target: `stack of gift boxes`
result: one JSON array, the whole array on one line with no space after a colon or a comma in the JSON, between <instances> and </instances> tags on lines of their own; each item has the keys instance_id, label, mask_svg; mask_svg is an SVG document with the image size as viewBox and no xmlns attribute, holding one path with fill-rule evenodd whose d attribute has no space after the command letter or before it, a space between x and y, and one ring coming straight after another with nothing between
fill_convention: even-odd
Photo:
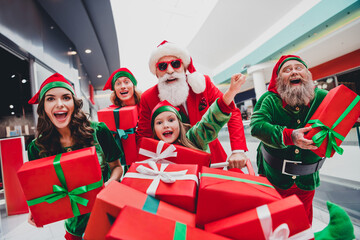
<instances>
[{"instance_id":1,"label":"stack of gift boxes","mask_svg":"<svg viewBox=\"0 0 360 240\"><path fill-rule=\"evenodd\" d=\"M126 163L131 165L121 182L111 182L107 187L103 188L101 172L94 147L88 148L25 163L18 174L36 224L40 226L63 219L91 212L90 218L83 239L235 239L267 239L277 237L284 239L291 237L298 239L313 239L314 236L302 203L296 196L282 198L268 180L264 177L210 168L210 154L204 152L166 143L152 139L142 138L137 154L129 153L126 157ZM345 99L340 100L341 106L331 110L339 114L330 115L332 120L325 118L322 112L328 111L328 107L348 90L342 87L330 92L312 118L308 125L313 125L314 132L310 131L307 138L311 138L325 129L336 137L328 151L329 133L318 143L326 146L317 154L330 156L341 143L335 132L345 137L360 114L359 96L348 96L350 103L342 104ZM136 126L136 109L122 108L115 113L121 115L120 119L132 119L128 125L119 125L125 131ZM130 132L128 137L121 140L136 149L135 139ZM108 115L107 119L114 119L113 115ZM114 109L107 109L113 114ZM130 114L129 118L122 117ZM114 132L119 129L115 127ZM320 125L320 130L316 129Z\"/></svg>"}]
</instances>

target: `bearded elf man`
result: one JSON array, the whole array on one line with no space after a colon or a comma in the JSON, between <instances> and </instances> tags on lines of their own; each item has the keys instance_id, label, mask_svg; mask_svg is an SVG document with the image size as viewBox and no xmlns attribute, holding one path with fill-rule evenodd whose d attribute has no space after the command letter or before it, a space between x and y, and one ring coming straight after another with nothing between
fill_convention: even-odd
<instances>
[{"instance_id":1,"label":"bearded elf man","mask_svg":"<svg viewBox=\"0 0 360 240\"><path fill-rule=\"evenodd\" d=\"M188 123L192 126L199 122L206 111L217 98L221 98L223 94L212 82L209 76L198 73L193 66L192 59L187 50L171 42L163 41L152 53L149 60L149 66L150 70L159 80L158 84L149 89L143 93L140 103L140 115L137 133L138 142L143 137L151 137L153 135L150 122L152 109L161 101L166 100L174 106L179 108L183 122ZM248 158L244 152L248 150L247 148L241 114L238 108L232 106L233 111L228 126L232 153L229 159L229 168L240 168L244 167ZM218 139L209 144L211 155L212 163L227 161L227 156ZM187 76L186 71L190 72ZM234 101L230 104L234 105Z\"/></svg>"},{"instance_id":2,"label":"bearded elf man","mask_svg":"<svg viewBox=\"0 0 360 240\"><path fill-rule=\"evenodd\" d=\"M307 122L314 113L328 92L321 89L315 88L310 71L308 69L306 64L300 57L293 55L285 55L280 58L273 69L272 76L267 92L261 96L255 106L250 125L251 129L251 134L261 140L258 148L257 159L258 171L260 175L266 176L269 181L273 184L282 197L289 196L293 194L297 195L303 203L309 219L312 224L313 213L312 212L312 203L315 192L315 188L319 186L320 181L319 176L319 170L325 160L321 158L311 151L317 148L312 141L304 138L304 134L312 129L309 127L303 128Z\"/></svg>"}]
</instances>

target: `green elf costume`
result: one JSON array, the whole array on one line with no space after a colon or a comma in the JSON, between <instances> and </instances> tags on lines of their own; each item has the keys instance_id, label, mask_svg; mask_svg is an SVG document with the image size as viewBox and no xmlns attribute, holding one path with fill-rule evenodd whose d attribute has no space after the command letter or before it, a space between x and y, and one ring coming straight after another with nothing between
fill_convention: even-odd
<instances>
[{"instance_id":1,"label":"green elf costume","mask_svg":"<svg viewBox=\"0 0 360 240\"><path fill-rule=\"evenodd\" d=\"M117 160L123 156L123 151L117 145L110 131L104 123L94 122L90 122L90 126L94 131L92 134L97 155L101 168L104 181L105 183L109 178L111 174L108 162L112 162ZM75 95L73 87L71 85L62 75L55 73L44 81L39 90L33 98L29 100L28 104L38 104L48 90L59 87L67 89L74 95ZM66 239L71 239L76 235L80 240L86 228L90 213L64 220L65 222L65 228L67 232L65 236ZM37 145L37 139L42 137L40 135L31 142L28 146L28 159L30 161L50 156L83 148L84 147L77 144L70 147L64 147L61 152L40 155L40 151ZM74 236L68 236L69 233Z\"/></svg>"},{"instance_id":2,"label":"green elf costume","mask_svg":"<svg viewBox=\"0 0 360 240\"><path fill-rule=\"evenodd\" d=\"M209 147L209 143L216 139L220 130L229 120L231 116L232 108L230 103L230 106L226 105L222 98L218 98L209 108L202 117L200 121L189 129L186 133L186 137L198 148L204 151L210 152ZM154 129L154 123L155 119L160 113L169 111L175 113L180 122L182 119L178 109L169 103L169 102L165 100L158 103L152 112L151 117L151 128Z\"/></svg>"},{"instance_id":3,"label":"green elf costume","mask_svg":"<svg viewBox=\"0 0 360 240\"><path fill-rule=\"evenodd\" d=\"M310 223L312 222L312 201L315 192L315 188L319 186L320 182L318 169L323 165L324 160L311 151L299 148L293 142L291 136L294 129L303 128L307 122L314 113L328 92L317 88L314 89L314 99L307 105L292 107L282 100L276 88L276 83L279 72L284 63L291 60L296 60L307 68L306 64L300 57L293 55L286 55L281 57L274 67L271 80L267 92L262 95L255 106L250 125L251 129L251 134L261 140L258 148L257 161L258 171L260 175L264 175L276 188L283 197L296 194L303 203L308 215Z\"/></svg>"}]
</instances>

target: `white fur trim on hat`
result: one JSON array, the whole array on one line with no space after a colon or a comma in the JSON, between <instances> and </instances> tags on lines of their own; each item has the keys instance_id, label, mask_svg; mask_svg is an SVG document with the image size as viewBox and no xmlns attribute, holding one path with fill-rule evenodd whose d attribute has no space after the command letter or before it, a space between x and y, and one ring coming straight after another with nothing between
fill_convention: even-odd
<instances>
[{"instance_id":1,"label":"white fur trim on hat","mask_svg":"<svg viewBox=\"0 0 360 240\"><path fill-rule=\"evenodd\" d=\"M190 73L192 74L187 75L187 79L188 83L193 91L197 94L204 92L205 88L206 88L206 84L205 77L203 74L196 72Z\"/></svg>"},{"instance_id":2,"label":"white fur trim on hat","mask_svg":"<svg viewBox=\"0 0 360 240\"><path fill-rule=\"evenodd\" d=\"M165 56L173 56L177 57L181 59L184 65L185 69L187 69L187 68L190 63L190 56L187 50L173 43L169 42L164 42L166 43L162 44L155 49L152 53L149 60L149 67L151 72L155 75L156 75L156 64L158 63L159 59Z\"/></svg>"}]
</instances>

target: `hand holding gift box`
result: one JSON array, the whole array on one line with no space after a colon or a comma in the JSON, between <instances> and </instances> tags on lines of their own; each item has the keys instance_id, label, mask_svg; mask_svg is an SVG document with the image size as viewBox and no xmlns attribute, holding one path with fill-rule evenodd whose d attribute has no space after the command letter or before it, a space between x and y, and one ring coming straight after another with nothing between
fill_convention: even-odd
<instances>
[{"instance_id":1,"label":"hand holding gift box","mask_svg":"<svg viewBox=\"0 0 360 240\"><path fill-rule=\"evenodd\" d=\"M94 203L96 196L103 188L103 180L100 166L95 149L95 147L89 147L71 152L27 162L19 169L18 176L34 220L37 226L42 226L50 223L69 218L90 212Z\"/></svg>"},{"instance_id":2,"label":"hand holding gift box","mask_svg":"<svg viewBox=\"0 0 360 240\"><path fill-rule=\"evenodd\" d=\"M112 226L109 220L109 216L116 218L120 212L125 206L129 206L143 210L159 216L183 223L190 226L195 226L195 214L186 211L149 196L144 193L118 182L112 181L105 189L98 194L85 231L84 239L88 240L92 239L97 240L105 239L105 236Z\"/></svg>"},{"instance_id":3,"label":"hand holding gift box","mask_svg":"<svg viewBox=\"0 0 360 240\"><path fill-rule=\"evenodd\" d=\"M133 163L128 171L123 178L122 183L156 198L191 212L195 212L195 207L197 190L199 169L198 165L174 164L157 164L149 160L148 164Z\"/></svg>"},{"instance_id":4,"label":"hand holding gift box","mask_svg":"<svg viewBox=\"0 0 360 240\"><path fill-rule=\"evenodd\" d=\"M236 214L256 207L265 204L282 199L280 195L265 177L251 176L246 174L203 167L201 172L196 215L196 222L197 226L202 227L204 224Z\"/></svg>"},{"instance_id":5,"label":"hand holding gift box","mask_svg":"<svg viewBox=\"0 0 360 240\"><path fill-rule=\"evenodd\" d=\"M311 118L305 127L312 126L313 129L306 134L305 138L313 140L318 149L312 151L321 157L332 157L335 152L342 154L343 150L340 145L359 117L360 115L360 96L343 85L341 85L329 91L329 92Z\"/></svg>"},{"instance_id":6,"label":"hand holding gift box","mask_svg":"<svg viewBox=\"0 0 360 240\"><path fill-rule=\"evenodd\" d=\"M120 213L110 230L106 236L107 240L133 239L146 240L160 239L163 240L204 240L224 240L228 238L213 234L178 222L155 215L149 213L129 206L125 206Z\"/></svg>"},{"instance_id":7,"label":"hand holding gift box","mask_svg":"<svg viewBox=\"0 0 360 240\"><path fill-rule=\"evenodd\" d=\"M138 115L137 106L128 106L124 107L110 106L97 112L98 116L98 120L105 123L110 130L115 134L115 139L119 145L121 145L124 151L126 163L122 162L122 165L129 165L135 160L137 156L137 152L135 134L135 129L137 125Z\"/></svg>"},{"instance_id":8,"label":"hand holding gift box","mask_svg":"<svg viewBox=\"0 0 360 240\"><path fill-rule=\"evenodd\" d=\"M284 199L273 202L266 205L263 205L245 212L241 213L219 220L209 223L205 225L205 230L214 233L233 239L265 239L287 239L306 240L315 238L312 230L303 205L296 195L294 195Z\"/></svg>"},{"instance_id":9,"label":"hand holding gift box","mask_svg":"<svg viewBox=\"0 0 360 240\"><path fill-rule=\"evenodd\" d=\"M209 166L210 162L210 154L203 151L188 148L183 146L165 143L165 142L149 138L142 138L140 144L139 154L138 155L137 162L144 163L151 161L158 163L167 163L190 164L196 164L200 166Z\"/></svg>"}]
</instances>

